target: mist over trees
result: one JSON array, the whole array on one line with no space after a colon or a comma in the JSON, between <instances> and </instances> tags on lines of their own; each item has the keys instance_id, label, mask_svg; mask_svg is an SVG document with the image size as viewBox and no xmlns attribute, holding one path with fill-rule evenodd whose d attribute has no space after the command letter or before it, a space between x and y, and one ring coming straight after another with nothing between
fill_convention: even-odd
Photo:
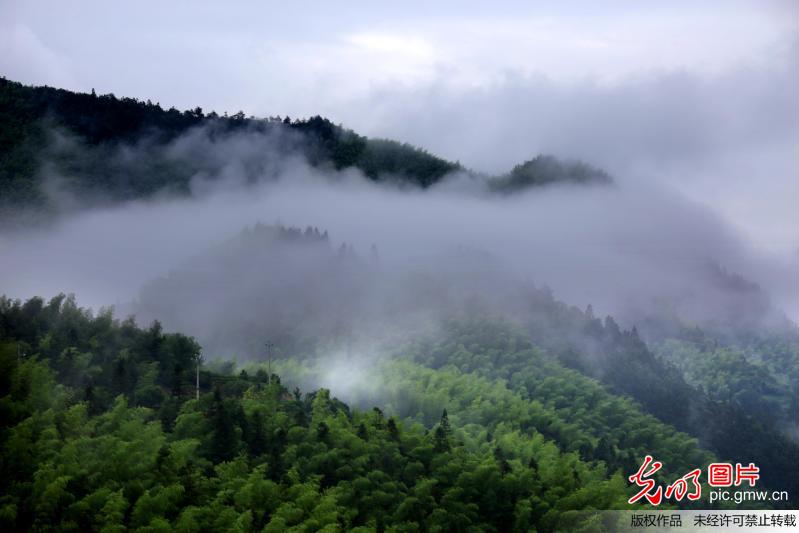
<instances>
[{"instance_id":1,"label":"mist over trees","mask_svg":"<svg viewBox=\"0 0 799 533\"><path fill-rule=\"evenodd\" d=\"M799 329L774 300L774 288L791 279L739 240L736 233L700 206L613 177L588 163L539 155L498 176L481 175L409 145L385 139L369 139L319 116L301 119L165 109L149 101L28 86L2 79L0 89L0 276L0 384L0 523L5 530L352 531L601 531L610 528L594 511L630 508L628 477L649 453L665 464L656 477L661 485L715 461L757 463L764 489L789 492L791 500L768 502L770 507L795 508L799 489ZM701 501L668 504L704 509L730 506L708 502L705 484Z\"/></svg>"},{"instance_id":2,"label":"mist over trees","mask_svg":"<svg viewBox=\"0 0 799 533\"><path fill-rule=\"evenodd\" d=\"M159 104L111 94L79 93L48 87L29 87L0 77L0 116L4 124L0 138L0 213L7 224L20 208L30 207L58 212L65 207L59 196L68 195L73 203L86 206L164 195L182 196L190 193L193 179L224 175L223 163L205 151L185 149L185 139L222 142L226 139L247 138L244 166L235 170L250 182L274 177L282 160L292 156L306 160L311 166L336 170L354 168L373 181L389 181L395 185L428 188L459 171L482 183L487 178L413 146L386 139L369 139L319 116L303 119L277 116L261 119L239 112L221 115L198 108L181 111L174 108L163 109ZM562 162L551 156L540 156L516 167L507 175L486 180L486 190L508 193L552 183L607 184L613 180L604 172L580 162Z\"/></svg>"},{"instance_id":3,"label":"mist over trees","mask_svg":"<svg viewBox=\"0 0 799 533\"><path fill-rule=\"evenodd\" d=\"M293 151L302 155L313 165L330 166L336 169L355 167L372 179L387 175L416 186L428 187L460 167L416 148L387 140L370 140L318 116L303 120L275 117L260 119L245 116L243 112L219 115L215 112L205 113L200 107L182 112L174 108L164 109L157 103L116 96L79 93L47 87L28 87L2 78L0 82L0 112L4 125L0 139L0 197L5 208L30 204L40 207L47 205L47 198L38 187L40 172L55 171L67 177L70 191L77 195L119 200L150 196L158 192L187 193L190 179L198 172L207 171L200 160L182 158L163 150L163 146L196 128L208 128L207 135L216 138L240 133L278 141L278 147L264 145L263 150L277 150L283 158ZM151 156L141 162L125 160L125 145L139 146ZM54 167L41 169L42 159L47 159ZM267 163L270 155L266 153L260 155Z\"/></svg>"},{"instance_id":4,"label":"mist over trees","mask_svg":"<svg viewBox=\"0 0 799 533\"><path fill-rule=\"evenodd\" d=\"M515 166L508 174L493 179L489 182L489 186L492 190L509 193L516 192L529 187L556 183L591 184L607 185L613 183L612 178L604 171L578 161L563 162L552 156L544 156L540 155L535 158Z\"/></svg>"}]
</instances>

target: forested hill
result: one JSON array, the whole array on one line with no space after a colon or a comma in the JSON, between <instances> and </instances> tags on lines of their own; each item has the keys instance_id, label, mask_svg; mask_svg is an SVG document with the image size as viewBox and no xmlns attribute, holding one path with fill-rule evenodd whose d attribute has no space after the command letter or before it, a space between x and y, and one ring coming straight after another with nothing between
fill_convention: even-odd
<instances>
[{"instance_id":1,"label":"forested hill","mask_svg":"<svg viewBox=\"0 0 799 533\"><path fill-rule=\"evenodd\" d=\"M476 175L453 162L442 159L410 145L383 139L369 139L319 116L300 120L281 117L255 118L240 111L231 115L204 111L199 107L190 110L164 109L158 103L110 94L80 93L49 87L31 87L0 77L0 209L13 207L53 208L48 188L61 187L85 203L96 201L121 201L148 197L156 193L186 194L195 175L216 176L220 174L219 162L201 148L186 154L172 144L199 129L208 145L226 144L222 150L241 159L240 171L248 181L267 178L278 159L299 155L315 167L341 169L356 168L370 179L425 188L435 184L454 171L463 171L478 180L485 180L488 190L506 192L557 182L604 183L610 180L604 172L577 162L562 162L552 157L536 158L516 167L508 175L491 178ZM231 147L234 139L239 147L243 138L248 148L246 155Z\"/></svg>"},{"instance_id":2,"label":"forested hill","mask_svg":"<svg viewBox=\"0 0 799 533\"><path fill-rule=\"evenodd\" d=\"M30 87L0 78L0 196L7 202L39 202L43 200L34 180L42 155L42 148L49 145L51 132L55 130L74 135L84 151L91 151L96 158L84 153L59 153L61 171L88 174L80 185L91 188L98 186L91 179L103 178L102 191L113 196L140 197L161 189L186 188L192 169L174 166L148 178L143 171L133 179L122 181L100 159L119 145L146 142L150 146L164 145L198 126L207 126L220 136L243 131L260 134L286 134L279 146L284 151L301 150L313 165L329 165L336 169L355 167L374 180L386 175L424 188L438 181L446 174L459 168L458 164L441 159L409 145L391 141L369 139L319 116L303 120L275 117L260 119L238 112L232 115L204 111L199 107L191 110L163 109L159 104L132 98L82 93L47 87Z\"/></svg>"},{"instance_id":3,"label":"forested hill","mask_svg":"<svg viewBox=\"0 0 799 533\"><path fill-rule=\"evenodd\" d=\"M24 303L0 297L0 519L3 531L54 530L231 531L468 531L574 531L581 526L598 532L596 509L624 508L630 492L621 472L636 467L642 453L655 453L668 464L664 470L671 477L691 466L715 460L692 439L642 412L635 402L611 395L605 387L564 368L541 352L522 345L517 355L530 363L517 384L472 372L467 366L436 369L423 363L423 353L391 361L380 375L380 408L351 409L324 389L313 392L287 387L264 363L236 372L203 368L195 388L200 346L187 336L164 333L158 323L141 330L130 320L119 322L107 310L96 315L77 307L72 299L59 296L47 302L36 297ZM472 327L452 332L459 356L489 366L496 341L511 349L518 341L507 329L484 322L478 332ZM589 415L584 408L596 403Z\"/></svg>"},{"instance_id":4,"label":"forested hill","mask_svg":"<svg viewBox=\"0 0 799 533\"><path fill-rule=\"evenodd\" d=\"M591 184L606 185L613 183L611 176L604 171L579 161L562 161L552 156L540 155L532 159L516 166L507 174L489 180L489 187L492 191L504 193L513 193L534 186L539 186L557 183L567 183L587 185Z\"/></svg>"},{"instance_id":5,"label":"forested hill","mask_svg":"<svg viewBox=\"0 0 799 533\"><path fill-rule=\"evenodd\" d=\"M247 360L262 351L266 337L277 345L273 355L280 364L300 366L284 376L306 375L305 365L313 366L321 354L335 354L339 345L358 352L365 339L369 355L376 339L391 339L390 346L399 345L396 358L445 372L450 365L460 372L522 385L527 397L544 401L540 384L545 365L555 365L559 381L555 388L563 393L572 386L585 391L593 387L586 376L602 382L615 393L634 399L644 411L698 439L705 448L725 458L745 457L761 466L765 483L799 494L799 447L791 438L799 394L791 377L799 344L785 340L779 347L758 346L759 362L750 354L701 354L678 337L669 337L655 354L639 336L637 330L622 331L613 318L597 319L590 307L584 311L557 301L549 290L529 286L471 255L458 250L422 278L397 276L380 265L379 254L361 257L347 244L332 244L325 231L257 225L145 285L132 311L143 324L158 318L167 329L195 336L212 358ZM601 446L595 440L583 450L586 460L601 454L608 465L634 472L636 456L607 451L620 443L600 430L592 437L609 440ZM420 412L401 397L390 410L413 418ZM488 309L517 323L519 328L494 325ZM354 373L366 363L358 359L341 365ZM581 402L577 397L559 402L569 412ZM584 407L594 420L600 415L590 402ZM313 389L325 381L306 381L304 388ZM366 406L379 403L382 389ZM430 412L420 421L431 426ZM411 375L414 369L403 368L400 375ZM564 366L575 371L565 376Z\"/></svg>"}]
</instances>

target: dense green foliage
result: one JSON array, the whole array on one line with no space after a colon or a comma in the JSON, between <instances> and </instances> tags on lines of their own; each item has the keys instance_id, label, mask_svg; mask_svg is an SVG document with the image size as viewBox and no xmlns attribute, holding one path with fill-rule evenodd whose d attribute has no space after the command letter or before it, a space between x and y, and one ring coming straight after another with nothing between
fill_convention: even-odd
<instances>
[{"instance_id":1,"label":"dense green foliage","mask_svg":"<svg viewBox=\"0 0 799 533\"><path fill-rule=\"evenodd\" d=\"M666 471L672 473L690 469L691 464L703 464L711 457L699 448L695 439L680 433L644 412L639 404L614 394L599 382L562 365L557 358L530 344L524 335L511 325L483 320L451 321L447 326L449 335L435 339L430 338L419 341L409 354L411 358L433 369L438 368L466 376L472 373L475 385L488 377L489 383L501 384L507 395L514 394L516 403L528 410L538 410L535 427L570 451L577 451L585 460L602 459L612 470L635 471L641 458L649 452L660 457L667 466ZM508 419L520 422L526 418L508 415Z\"/></svg>"},{"instance_id":2,"label":"dense green foliage","mask_svg":"<svg viewBox=\"0 0 799 533\"><path fill-rule=\"evenodd\" d=\"M419 347L414 359L432 367L456 366L459 370L506 381L522 398L535 399L561 408L560 417L570 424L583 425L588 437L571 442L586 459L600 458L613 468L620 467L629 472L640 454L648 449L668 458L678 471L702 462L694 440L658 426L653 418L642 417L636 410L641 408L674 427L698 438L698 443L725 460L748 460L759 464L765 484L795 494L799 477L799 446L783 432L780 425L753 415L729 402L714 400L686 384L679 373L672 371L651 354L633 332L620 333L610 318L606 322L612 334L601 348L608 358L587 360L586 355L569 349L553 356L531 344L528 337L510 326L498 327L490 321L473 319L449 324L450 333L427 341ZM582 374L565 370L561 363L573 364L611 387L607 390ZM626 394L641 403L634 404L610 394ZM676 391L672 398L668 398L668 390ZM612 410L603 404L612 401ZM596 321L588 313L587 321ZM686 391L682 398L675 393ZM547 435L558 440L557 434Z\"/></svg>"},{"instance_id":3,"label":"dense green foliage","mask_svg":"<svg viewBox=\"0 0 799 533\"><path fill-rule=\"evenodd\" d=\"M688 446L666 437L641 416L642 412L696 439L704 449L725 460L754 462L760 466L765 485L794 494L799 490L799 448L792 434L791 412L795 382L766 372L754 372L750 362L742 356L697 372L649 349L635 328L624 332L612 318L597 319L590 307L583 311L556 301L549 290L522 286L516 295L505 297L505 303L518 296L527 310L516 311L517 325L487 320L477 304L472 317L466 309L469 300L457 300L457 289L449 290L450 279L433 278L429 284L415 283L405 287L400 280L374 284L376 271L352 258L342 259L325 242L318 254L301 261L286 260L279 249L269 248L274 279L282 283L300 276L319 300L305 297L298 310L296 297L285 299L265 284L263 276L248 277L249 265L267 261L251 252L265 253L267 243L254 230L244 245L245 254L233 243L215 260L224 262L225 269L215 268L213 262L195 259L192 266L202 265L199 277L191 267L155 285L151 297L143 297L141 302L194 302L203 307L195 295L207 295L215 280L233 275L252 294L226 293L215 297L214 320L195 334L202 335L216 330L235 331L239 339L281 338L282 356L301 361L314 357L317 342L296 343L313 337L308 331L322 332L326 340L337 336L343 341L366 328L376 308L368 297L362 306L363 295L375 294L384 285L399 286L413 304L410 308L393 305L402 312L389 317L395 323L416 313L440 316L447 303L468 315L425 338L415 331L416 346L403 344L395 355L437 370L451 365L465 374L512 383L511 390L526 398L549 401L537 395L557 389L553 384L542 389L539 382L546 377L561 390L589 391L602 382L614 399L613 417L576 440L558 442L565 450L580 451L584 460L601 459L613 470L633 471L639 458L649 450L660 451L659 442L669 442L668 463L689 471L697 456ZM551 401L573 417L583 405L586 422L599 422L604 419L595 409L600 400L575 395ZM191 327L193 310L174 306L169 310L161 306L152 316L162 316L181 330ZM752 352L762 354L771 369L794 369L788 344L776 343L782 350L779 357L752 345ZM264 325L249 322L240 316L240 309L256 309ZM638 441L624 441L638 426L649 438ZM634 400L637 415L622 402L619 395ZM697 373L718 388L709 388L695 378ZM249 305L254 295L271 305ZM537 430L557 440L557 435L537 424ZM283 273L280 264L291 265L292 273ZM305 379L302 386L312 388L318 383ZM236 339L225 338L226 346L237 346ZM238 353L256 354L257 346ZM428 425L436 409L426 413ZM736 394L721 394L719 386ZM613 427L625 428L618 436ZM689 354L692 365L701 364ZM321 318L323 327L312 328ZM403 416L416 416L402 410ZM209 335L212 345L219 343ZM292 370L290 376L302 375Z\"/></svg>"},{"instance_id":4,"label":"dense green foliage","mask_svg":"<svg viewBox=\"0 0 799 533\"><path fill-rule=\"evenodd\" d=\"M538 530L569 529L590 519L579 510L625 507L629 491L623 473L636 467L642 453L655 453L668 465L661 478L667 482L691 467L714 459L691 438L643 413L636 403L613 395L605 386L561 365L557 359L526 343L517 328L490 320L450 323L443 341L422 338L402 349L404 357L392 356L352 400L359 405L381 405L391 416L376 408L351 409L322 389L314 393L291 392L260 365L233 375L203 370L199 402L194 397L194 370L200 348L190 338L162 332L158 324L142 330L129 321L117 322L108 311L95 316L75 306L73 299L60 296L52 300L0 301L0 358L4 371L0 391L3 422L0 437L3 480L0 519L11 528L114 529L129 527L145 530L282 530L295 526L302 530L357 528L404 530L431 529ZM287 375L305 373L294 360L281 362ZM483 377L493 367L500 373L514 367L509 380Z\"/></svg>"},{"instance_id":5,"label":"dense green foliage","mask_svg":"<svg viewBox=\"0 0 799 533\"><path fill-rule=\"evenodd\" d=\"M796 434L799 417L799 336L793 331L772 332L766 335L750 333L746 336L739 331L734 337L726 335L714 338L697 327L681 334L653 343L655 353L661 358L678 368L688 382L702 390L712 399L729 403L757 418L785 427L789 433Z\"/></svg>"},{"instance_id":6,"label":"dense green foliage","mask_svg":"<svg viewBox=\"0 0 799 533\"><path fill-rule=\"evenodd\" d=\"M289 393L277 377L261 371L230 376L203 372L200 401L193 399L192 370L199 349L189 337L162 333L157 324L145 331L102 312L97 318L75 306L73 300L57 297L46 304L37 298L24 303L0 300L2 384L2 494L0 519L10 529L121 529L201 531L235 529L281 531L292 525L307 530L365 527L380 530L389 525L395 530L437 529L528 530L534 523L544 530L566 527L585 518L574 510L624 506L627 487L620 475L609 476L602 462L584 462L576 452L563 451L530 424L514 432L488 425L496 436L477 435L482 445L475 446L474 424L462 415L450 422L445 409L430 433L422 425L385 417L380 410L353 411L323 390L311 394Z\"/></svg>"},{"instance_id":7,"label":"dense green foliage","mask_svg":"<svg viewBox=\"0 0 799 533\"><path fill-rule=\"evenodd\" d=\"M760 364L748 360L742 352L726 347L717 347L707 350L702 350L695 345L674 339L670 339L657 348L657 353L678 367L688 382L703 390L709 397L715 400L728 402L757 416L769 418L773 417L786 418L787 412L792 406L788 401L790 398L787 383L780 383Z\"/></svg>"},{"instance_id":8,"label":"dense green foliage","mask_svg":"<svg viewBox=\"0 0 799 533\"><path fill-rule=\"evenodd\" d=\"M767 484L796 494L799 488L799 447L780 422L772 417L762 417L730 398L710 395L700 386L692 386L673 364L654 355L634 330L623 332L610 316L603 321L595 318L590 307L584 312L556 301L547 291L540 291L535 298L537 310L526 325L532 340L555 354L562 363L606 383L617 393L628 395L661 420L698 438L701 444L724 459L747 458L760 466Z\"/></svg>"}]
</instances>

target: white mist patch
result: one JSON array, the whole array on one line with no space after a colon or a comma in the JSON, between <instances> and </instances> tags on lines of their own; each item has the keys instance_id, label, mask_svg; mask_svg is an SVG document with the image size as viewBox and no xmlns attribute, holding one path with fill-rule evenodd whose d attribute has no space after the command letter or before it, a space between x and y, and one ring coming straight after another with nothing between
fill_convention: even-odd
<instances>
[{"instance_id":1,"label":"white mist patch","mask_svg":"<svg viewBox=\"0 0 799 533\"><path fill-rule=\"evenodd\" d=\"M315 371L318 377L317 387L328 388L334 396L348 403L365 392L373 390L374 376L378 371L375 365L378 358L371 354L353 354L342 352L338 352L331 355L322 357L317 364Z\"/></svg>"}]
</instances>

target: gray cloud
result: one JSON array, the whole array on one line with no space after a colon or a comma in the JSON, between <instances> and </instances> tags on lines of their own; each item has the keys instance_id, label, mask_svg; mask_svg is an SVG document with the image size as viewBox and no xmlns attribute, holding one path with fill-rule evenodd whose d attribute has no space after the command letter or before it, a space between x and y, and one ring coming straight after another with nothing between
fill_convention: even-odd
<instances>
[{"instance_id":1,"label":"gray cloud","mask_svg":"<svg viewBox=\"0 0 799 533\"><path fill-rule=\"evenodd\" d=\"M558 298L582 307L592 302L598 313L613 313L628 325L666 302L687 319L701 320L744 313L749 297L730 290L708 265L717 264L779 293L778 304L796 305L796 287L790 288L789 260L783 267L753 249L724 221L700 205L653 183L624 183L619 187L549 187L510 197L487 196L454 177L448 183L428 191L402 191L369 182L354 172L334 173L312 168L296 158L276 162L267 137L255 143L250 133L213 139L194 131L164 149L176 157L194 158L201 152L203 161L211 161L215 181L209 181L208 171L197 174L195 181L204 183L191 197L138 202L77 212L51 227L0 235L0 291L19 297L75 292L81 302L97 307L112 304L126 305L139 297L143 285L172 271L204 265L196 259L208 249L258 221L302 227L313 226L329 231L334 244L350 242L363 258L377 243L386 278L361 288L380 300L396 290L411 299L404 309L431 310L424 287L474 292L508 310L524 307L522 286L531 283L551 286ZM210 324L221 320L214 310L238 323L263 315L240 298L285 283L295 288L281 296L287 302L305 301L326 308L335 297L344 302L349 296L301 282L304 269L292 267L292 256L258 253L207 264L211 272L193 293L176 293L166 303L187 321L165 320L167 326L202 336ZM127 147L120 157L136 159L148 156L145 148ZM159 318L158 306L150 307L143 319ZM197 310L211 318L193 320ZM480 253L464 257L463 250Z\"/></svg>"},{"instance_id":2,"label":"gray cloud","mask_svg":"<svg viewBox=\"0 0 799 533\"><path fill-rule=\"evenodd\" d=\"M709 206L746 233L747 237L775 250L799 252L799 219L787 199L799 195L796 154L799 143L799 98L794 88L799 86L799 40L786 39L763 64L740 65L720 73L702 74L685 70L645 75L608 84L586 81L563 84L542 76L510 75L492 86L469 89L453 88L444 81L425 87L378 90L354 107L370 109L370 114L359 117L355 125L359 130L412 142L481 170L500 172L540 152L585 159L606 169L624 181L655 181Z\"/></svg>"}]
</instances>

